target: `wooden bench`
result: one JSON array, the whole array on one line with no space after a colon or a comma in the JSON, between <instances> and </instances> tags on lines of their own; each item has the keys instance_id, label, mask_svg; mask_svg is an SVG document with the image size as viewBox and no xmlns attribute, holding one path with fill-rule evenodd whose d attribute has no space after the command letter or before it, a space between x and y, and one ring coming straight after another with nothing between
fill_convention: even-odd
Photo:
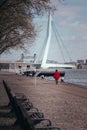
<instances>
[{"instance_id":1,"label":"wooden bench","mask_svg":"<svg viewBox=\"0 0 87 130\"><path fill-rule=\"evenodd\" d=\"M45 118L44 119L44 114L40 112L39 112L37 108L34 108L33 104L29 101L24 94L17 94L17 95L9 88L4 80L3 81L4 87L5 89L10 102L10 106L11 105L14 112L16 116L17 120L17 121L19 124L22 130L54 130L52 129L56 130L60 130L61 129L54 126L52 126L52 124L50 120ZM45 123L45 124L41 126L41 123L42 125L44 121ZM32 112L33 107L34 109ZM27 103L27 107L26 105Z\"/></svg>"}]
</instances>

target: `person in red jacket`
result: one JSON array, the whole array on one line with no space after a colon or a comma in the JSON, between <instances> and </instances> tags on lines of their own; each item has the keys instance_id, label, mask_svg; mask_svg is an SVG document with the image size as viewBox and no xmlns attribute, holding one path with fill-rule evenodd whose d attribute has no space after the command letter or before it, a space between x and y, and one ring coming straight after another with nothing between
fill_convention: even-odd
<instances>
[{"instance_id":1,"label":"person in red jacket","mask_svg":"<svg viewBox=\"0 0 87 130\"><path fill-rule=\"evenodd\" d=\"M57 69L54 74L54 78L57 85L58 83L58 81L60 77L60 73Z\"/></svg>"}]
</instances>

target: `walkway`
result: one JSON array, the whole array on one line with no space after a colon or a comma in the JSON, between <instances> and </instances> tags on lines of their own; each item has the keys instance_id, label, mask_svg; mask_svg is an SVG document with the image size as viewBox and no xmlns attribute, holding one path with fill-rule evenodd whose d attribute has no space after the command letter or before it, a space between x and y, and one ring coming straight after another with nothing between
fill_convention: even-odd
<instances>
[{"instance_id":1,"label":"walkway","mask_svg":"<svg viewBox=\"0 0 87 130\"><path fill-rule=\"evenodd\" d=\"M31 77L21 76L14 74L10 73L0 72L0 106L4 104L7 104L8 100L6 97L6 94L3 88L2 80L4 79L12 90L15 92L23 92L31 101L40 111L44 113L45 117L51 120L53 124L61 128L61 130L87 130L87 87L84 87L70 84L60 83L57 86L54 81L50 81L32 78ZM1 125L1 121L5 123L1 116L0 117L0 123Z\"/></svg>"}]
</instances>

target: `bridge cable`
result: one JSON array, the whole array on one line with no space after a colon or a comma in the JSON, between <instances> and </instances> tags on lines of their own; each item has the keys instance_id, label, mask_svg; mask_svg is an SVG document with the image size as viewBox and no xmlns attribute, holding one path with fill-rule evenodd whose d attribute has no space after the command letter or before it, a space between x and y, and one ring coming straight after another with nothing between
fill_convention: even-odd
<instances>
[{"instance_id":1,"label":"bridge cable","mask_svg":"<svg viewBox=\"0 0 87 130\"><path fill-rule=\"evenodd\" d=\"M59 48L60 46L60 51L64 61L65 63L65 60L62 48L61 47L60 42L58 38L56 30L53 28L53 21L52 23L52 27L56 38L58 44L57 44Z\"/></svg>"},{"instance_id":2,"label":"bridge cable","mask_svg":"<svg viewBox=\"0 0 87 130\"><path fill-rule=\"evenodd\" d=\"M55 29L57 34L58 34L58 36L60 39L62 46L64 46L65 49L68 57L69 57L69 58L72 63L72 59L68 50L64 44L59 32L58 31L56 28L57 28L55 24L54 25Z\"/></svg>"}]
</instances>

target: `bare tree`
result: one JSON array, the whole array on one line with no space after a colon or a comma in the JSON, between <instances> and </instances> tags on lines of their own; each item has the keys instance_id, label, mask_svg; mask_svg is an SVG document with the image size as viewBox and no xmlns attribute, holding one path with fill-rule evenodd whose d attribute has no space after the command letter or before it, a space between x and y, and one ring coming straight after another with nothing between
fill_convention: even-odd
<instances>
[{"instance_id":1,"label":"bare tree","mask_svg":"<svg viewBox=\"0 0 87 130\"><path fill-rule=\"evenodd\" d=\"M28 38L30 42L35 38L36 34L36 33L32 20L35 14L41 15L40 14L46 10L47 10L51 8L49 2L50 4L50 0L0 0L0 54L1 54L7 50L11 49L9 48L18 47L23 48L23 44L24 44L23 40L27 38Z\"/></svg>"}]
</instances>

